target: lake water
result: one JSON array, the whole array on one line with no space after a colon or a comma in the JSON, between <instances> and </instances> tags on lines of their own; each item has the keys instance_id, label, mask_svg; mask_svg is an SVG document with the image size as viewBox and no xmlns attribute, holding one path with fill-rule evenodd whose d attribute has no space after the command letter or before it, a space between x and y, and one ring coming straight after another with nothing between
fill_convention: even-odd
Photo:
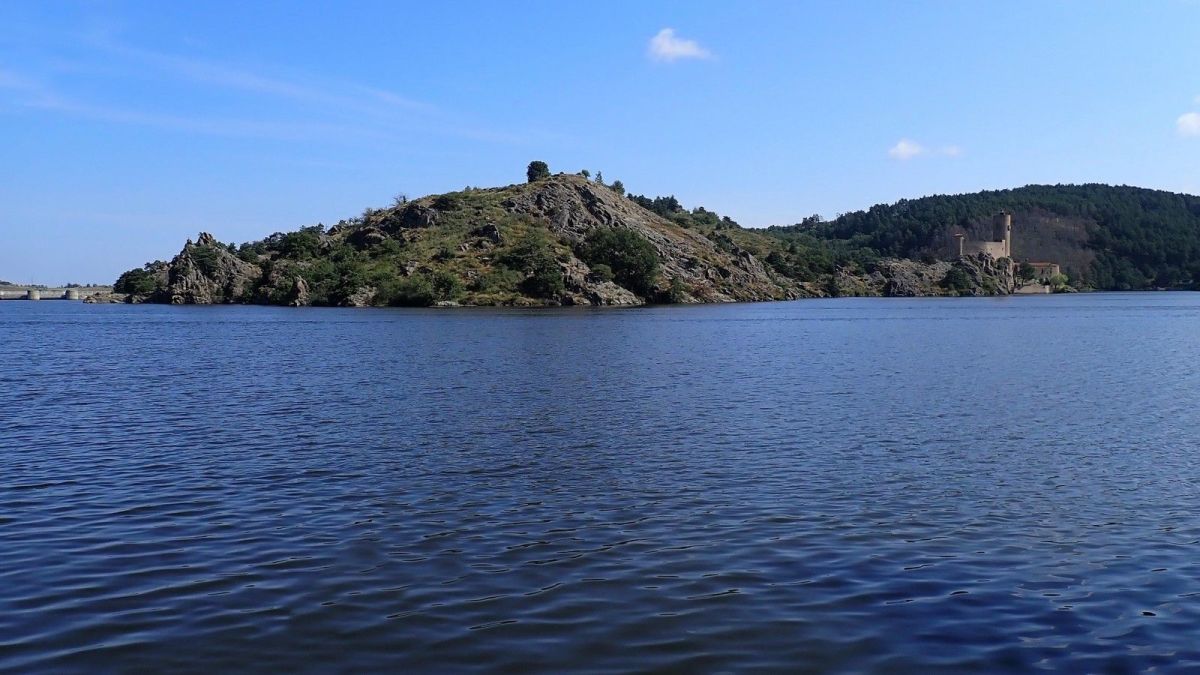
<instances>
[{"instance_id":1,"label":"lake water","mask_svg":"<svg viewBox=\"0 0 1200 675\"><path fill-rule=\"evenodd\" d=\"M16 671L590 671L987 672L1190 670L1200 664L1200 293L1158 293L971 299L851 299L623 310L359 310L234 307L91 306L64 302L0 302L0 670Z\"/></svg>"}]
</instances>

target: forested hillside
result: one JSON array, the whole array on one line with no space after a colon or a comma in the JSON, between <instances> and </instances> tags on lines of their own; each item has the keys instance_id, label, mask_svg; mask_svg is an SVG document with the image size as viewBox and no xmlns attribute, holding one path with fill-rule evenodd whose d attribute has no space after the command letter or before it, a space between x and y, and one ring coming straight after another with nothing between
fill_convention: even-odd
<instances>
[{"instance_id":1,"label":"forested hillside","mask_svg":"<svg viewBox=\"0 0 1200 675\"><path fill-rule=\"evenodd\" d=\"M918 258L942 255L950 233L959 229L974 237L988 237L990 216L1001 209L1014 213L1014 258L1060 262L1076 284L1109 290L1194 286L1200 278L1200 197L1132 187L1088 184L1084 185L1034 185L1013 189L958 195L944 195L905 200L839 216L830 222L812 218L794 226L770 228L770 233L783 238L802 236L824 240L840 250L855 251L861 258L882 257Z\"/></svg>"}]
</instances>

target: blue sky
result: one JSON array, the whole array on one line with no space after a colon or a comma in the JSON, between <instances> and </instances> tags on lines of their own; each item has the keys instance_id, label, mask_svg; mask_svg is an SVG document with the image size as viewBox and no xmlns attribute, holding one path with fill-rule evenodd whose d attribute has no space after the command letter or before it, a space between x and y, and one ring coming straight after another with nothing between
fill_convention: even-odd
<instances>
[{"instance_id":1,"label":"blue sky","mask_svg":"<svg viewBox=\"0 0 1200 675\"><path fill-rule=\"evenodd\" d=\"M906 197L1043 183L1108 182L1200 193L1200 1L1131 2L517 2L63 2L0 2L0 278L21 282L109 282L121 271L156 258L168 259L201 229L237 243L316 222L332 223L393 198L522 181L527 161L543 158L555 171L600 170L637 193L677 195L687 206L705 205L750 226L793 223L810 214L832 215Z\"/></svg>"}]
</instances>

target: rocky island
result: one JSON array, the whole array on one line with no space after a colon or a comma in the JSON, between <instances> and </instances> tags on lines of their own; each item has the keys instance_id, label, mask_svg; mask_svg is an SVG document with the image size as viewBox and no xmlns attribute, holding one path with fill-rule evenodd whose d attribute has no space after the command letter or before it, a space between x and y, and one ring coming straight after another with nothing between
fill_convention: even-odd
<instances>
[{"instance_id":1,"label":"rocky island","mask_svg":"<svg viewBox=\"0 0 1200 675\"><path fill-rule=\"evenodd\" d=\"M471 189L412 200L398 199L390 207L373 209L329 228L317 225L234 247L203 232L170 261L150 263L121 275L112 295L91 300L185 304L250 303L303 306L558 305L638 305L648 303L698 303L777 300L836 295L974 295L1006 293L1013 287L1006 268L983 256L925 263L898 259L879 260L867 269L797 242L795 237L745 229L700 208L683 219L653 210L654 200L625 195L620 184L607 185L578 174L534 175L532 164L528 183L489 189ZM951 289L942 283L950 269L960 269L969 284Z\"/></svg>"},{"instance_id":2,"label":"rocky island","mask_svg":"<svg viewBox=\"0 0 1200 675\"><path fill-rule=\"evenodd\" d=\"M816 215L792 226L753 230L703 208L684 209L675 198L628 195L619 181L609 185L584 173L551 175L544 163L532 162L525 183L487 189L475 188L411 200L404 198L328 227L317 225L234 246L203 232L169 262L157 261L121 274L111 294L97 294L88 301L187 304L247 303L301 306L536 306L738 302L838 296L912 296L1003 295L1035 288L1036 292L1194 287L1200 276L1200 250L1200 199L1158 191L1108 186L1037 186L967 195L927 197L842 215L829 222Z\"/></svg>"}]
</instances>

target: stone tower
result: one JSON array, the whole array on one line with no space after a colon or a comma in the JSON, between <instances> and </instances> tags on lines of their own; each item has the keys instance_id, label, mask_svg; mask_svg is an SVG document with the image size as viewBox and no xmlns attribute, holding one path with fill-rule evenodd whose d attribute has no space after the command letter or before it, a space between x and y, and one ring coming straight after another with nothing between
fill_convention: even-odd
<instances>
[{"instance_id":1,"label":"stone tower","mask_svg":"<svg viewBox=\"0 0 1200 675\"><path fill-rule=\"evenodd\" d=\"M993 242L1003 242L1003 257L1012 258L1012 217L1010 213L1006 211L1001 211L993 216Z\"/></svg>"}]
</instances>

